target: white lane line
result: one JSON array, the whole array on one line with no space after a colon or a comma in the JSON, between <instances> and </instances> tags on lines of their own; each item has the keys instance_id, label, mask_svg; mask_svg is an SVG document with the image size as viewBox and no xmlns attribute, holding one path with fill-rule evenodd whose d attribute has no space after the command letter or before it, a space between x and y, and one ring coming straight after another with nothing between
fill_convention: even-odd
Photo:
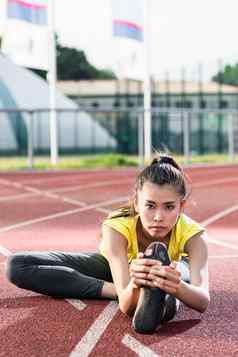
<instances>
[{"instance_id":1,"label":"white lane line","mask_svg":"<svg viewBox=\"0 0 238 357\"><path fill-rule=\"evenodd\" d=\"M61 187L53 189L47 190L42 190L32 187L34 186L27 185L13 181L5 179L0 179L0 184L11 186L27 190L31 190L31 192L35 192L36 193L40 192L45 193L50 193L67 192L84 189L88 188L92 188L103 187L109 185L115 185L119 184L120 185L125 183L132 182L133 184L133 178L127 178L129 179L111 180L100 182L85 184L67 187ZM238 181L238 177L235 177L231 178L227 178L215 180L212 180L204 182L196 183L192 184L192 186L197 188L202 187L225 183L233 182Z\"/></svg>"},{"instance_id":2,"label":"white lane line","mask_svg":"<svg viewBox=\"0 0 238 357\"><path fill-rule=\"evenodd\" d=\"M109 209L103 208L100 208L95 209L99 212L108 214L109 213L113 210Z\"/></svg>"},{"instance_id":3,"label":"white lane line","mask_svg":"<svg viewBox=\"0 0 238 357\"><path fill-rule=\"evenodd\" d=\"M84 202L83 202L76 200L64 197L62 197L58 196L58 198L64 202L79 206L86 206L88 205Z\"/></svg>"},{"instance_id":4,"label":"white lane line","mask_svg":"<svg viewBox=\"0 0 238 357\"><path fill-rule=\"evenodd\" d=\"M78 299L63 299L73 306L78 310L81 311L88 306L80 300ZM6 257L10 256L12 253L7 249L0 245L0 254L1 254ZM1 262L0 264L5 266L6 262Z\"/></svg>"},{"instance_id":5,"label":"white lane line","mask_svg":"<svg viewBox=\"0 0 238 357\"><path fill-rule=\"evenodd\" d=\"M6 257L10 256L11 254L11 252L6 248L1 245L0 246L0 254L1 254Z\"/></svg>"},{"instance_id":6,"label":"white lane line","mask_svg":"<svg viewBox=\"0 0 238 357\"><path fill-rule=\"evenodd\" d=\"M131 179L127 179L123 180L123 179L121 180L114 180L99 182L98 183L84 184L76 186L57 188L53 190L49 190L48 192L55 192L57 193L74 191L79 190L91 188L95 188L102 187L109 185L121 185L125 183L132 182L134 181Z\"/></svg>"},{"instance_id":7,"label":"white lane line","mask_svg":"<svg viewBox=\"0 0 238 357\"><path fill-rule=\"evenodd\" d=\"M229 248L233 250L238 250L238 245L235 245L228 243L218 240L212 239L208 239L208 243L211 243L222 247Z\"/></svg>"},{"instance_id":8,"label":"white lane line","mask_svg":"<svg viewBox=\"0 0 238 357\"><path fill-rule=\"evenodd\" d=\"M50 198L57 199L70 204L78 206L83 207L87 206L87 203L77 200L51 193L53 191L43 191L29 187L25 187L22 187L23 189L31 192L32 193L21 194L14 196L9 196L6 198L0 198L0 202L3 201L7 201L15 199L20 199L26 197L32 197L38 195L39 195ZM110 211L106 210L106 214L107 213Z\"/></svg>"},{"instance_id":9,"label":"white lane line","mask_svg":"<svg viewBox=\"0 0 238 357\"><path fill-rule=\"evenodd\" d=\"M229 214L235 212L237 209L238 211L238 205L235 205L220 212L212 216L206 220L200 223L202 224L200 225L207 226L224 217ZM238 246L228 243L218 240L208 238L208 243L211 243L222 247L229 248L234 250L238 250Z\"/></svg>"},{"instance_id":10,"label":"white lane line","mask_svg":"<svg viewBox=\"0 0 238 357\"><path fill-rule=\"evenodd\" d=\"M66 211L55 214L50 215L39 218L21 222L16 224L11 225L0 228L0 234L11 230L16 229L30 225L46 221L58 218L69 215L77 213L81 211L83 209L81 208L76 208L78 209L70 210Z\"/></svg>"},{"instance_id":11,"label":"white lane line","mask_svg":"<svg viewBox=\"0 0 238 357\"><path fill-rule=\"evenodd\" d=\"M64 202L69 203L74 205L83 207L86 206L86 203L71 199L63 196L59 196L59 195L53 193L53 191L43 191L29 186L25 186L21 185L21 189L23 189L26 191L31 192L27 194L18 195L15 197L16 199L21 198L39 195L46 197L60 200ZM4 184L8 184L11 186L15 186L16 183L8 182L4 182ZM7 199L3 198L1 198L0 201L5 200ZM8 200L12 199L10 195ZM1 183L1 179L0 181Z\"/></svg>"},{"instance_id":12,"label":"white lane line","mask_svg":"<svg viewBox=\"0 0 238 357\"><path fill-rule=\"evenodd\" d=\"M137 340L131 336L127 334L123 337L122 342L123 344L132 350L140 357L158 357L159 355L148 347L142 344Z\"/></svg>"},{"instance_id":13,"label":"white lane line","mask_svg":"<svg viewBox=\"0 0 238 357\"><path fill-rule=\"evenodd\" d=\"M68 357L88 357L103 333L106 329L108 325L112 320L116 314L118 310L118 303L114 302L110 302L98 317L93 323L86 333L79 342L70 354L70 356Z\"/></svg>"},{"instance_id":14,"label":"white lane line","mask_svg":"<svg viewBox=\"0 0 238 357\"><path fill-rule=\"evenodd\" d=\"M55 219L85 211L96 209L102 207L100 206L105 206L120 202L122 202L128 199L128 197L123 197L119 198L102 202L101 202L83 207L77 208L78 209L69 210L54 214L27 221L23 221L23 222L12 225L6 226L2 228L0 228L0 234L11 230L19 228L38 223Z\"/></svg>"},{"instance_id":15,"label":"white lane line","mask_svg":"<svg viewBox=\"0 0 238 357\"><path fill-rule=\"evenodd\" d=\"M39 223L41 222L50 220L77 213L93 209L97 210L104 213L108 213L109 210L103 208L100 206L104 206L128 200L128 197L122 197L117 199L103 202L97 204L91 205L86 206L72 210L70 210L51 215L31 220L22 222L14 225L6 226L0 229L0 234L11 230L16 229L33 224ZM217 214L202 222L201 225L206 226L231 213L238 209L238 204ZM208 242L224 247L233 249L238 251L238 247L234 245L220 241L212 239L208 239ZM0 253L4 255L7 254L4 247L0 246Z\"/></svg>"},{"instance_id":16,"label":"white lane line","mask_svg":"<svg viewBox=\"0 0 238 357\"><path fill-rule=\"evenodd\" d=\"M22 184L21 184L17 182L1 178L0 181L0 186L1 184L7 186L11 186L19 188L22 188Z\"/></svg>"},{"instance_id":17,"label":"white lane line","mask_svg":"<svg viewBox=\"0 0 238 357\"><path fill-rule=\"evenodd\" d=\"M211 256L207 257L210 259L225 259L238 258L238 255L213 255Z\"/></svg>"},{"instance_id":18,"label":"white lane line","mask_svg":"<svg viewBox=\"0 0 238 357\"><path fill-rule=\"evenodd\" d=\"M33 194L38 195L43 195L43 196L55 199L59 199L65 202L70 203L76 205L80 205L85 206L80 201L74 200L54 193L68 192L86 189L91 188L103 187L109 185L115 185L128 183L133 181L131 178L130 179L120 180L110 180L102 182L93 183L85 184L74 186L58 188L51 190L42 190L26 185L16 182L4 179L0 179L0 184L3 184L9 186L17 187L29 192L33 195ZM211 186L213 185L238 181L238 178L234 177L234 178L221 179L192 184L192 187L195 188ZM27 197L27 194L18 195L0 198L0 201L4 201ZM30 198L30 193L29 196Z\"/></svg>"},{"instance_id":19,"label":"white lane line","mask_svg":"<svg viewBox=\"0 0 238 357\"><path fill-rule=\"evenodd\" d=\"M1 183L7 186L11 186L15 187L20 188L29 192L39 194L45 195L54 198L59 198L60 196L54 193L68 192L78 190L90 188L104 187L104 186L116 184L115 185L121 184L120 185L128 182L132 182L132 179L118 180L110 180L101 182L85 184L74 186L66 187L62 187L56 188L52 190L44 190L36 188L32 186L26 185L16 182L4 179L0 179L0 185Z\"/></svg>"},{"instance_id":20,"label":"white lane line","mask_svg":"<svg viewBox=\"0 0 238 357\"><path fill-rule=\"evenodd\" d=\"M27 195L33 195L31 196L37 195L41 195L41 196L50 198L62 200L62 201L73 204L79 206L85 206L86 204L79 201L73 200L69 198L62 196L56 195L58 194L53 193L53 191L46 191L40 190L36 188L29 186L25 186L21 184L17 184L17 183L5 180L4 183L6 185L10 186L14 186L18 185L18 188L20 188L30 193ZM26 195L28 194L22 194L24 195L19 195L18 194L19 198L21 198L20 196ZM0 184L1 182L3 180L0 180Z\"/></svg>"},{"instance_id":21,"label":"white lane line","mask_svg":"<svg viewBox=\"0 0 238 357\"><path fill-rule=\"evenodd\" d=\"M28 197L36 195L40 195L46 197L60 200L67 203L78 206L83 207L87 206L88 204L84 202L56 194L52 193L60 190L60 189L44 191L28 186L24 186L21 184L5 180L1 180L0 181L4 181L4 184L10 186L14 186L18 185L18 186L31 193L27 194L18 195L14 198L18 199L26 197ZM101 182L92 184L77 186L76 190L77 189L82 188L100 187L105 186L109 184L115 183L117 184L122 183L121 181L117 181L113 181ZM66 192L75 190L75 187L70 187L68 188L62 188L62 192L64 191ZM96 210L100 212L107 213L111 211L109 210L103 209L97 208ZM4 198L1 200L3 200L7 201L8 200ZM11 198L11 196L9 196L9 201Z\"/></svg>"},{"instance_id":22,"label":"white lane line","mask_svg":"<svg viewBox=\"0 0 238 357\"><path fill-rule=\"evenodd\" d=\"M238 177L231 177L233 178L228 178L213 180L204 182L196 183L192 184L192 188L208 187L212 185L218 185L226 183L234 182L238 181Z\"/></svg>"},{"instance_id":23,"label":"white lane line","mask_svg":"<svg viewBox=\"0 0 238 357\"><path fill-rule=\"evenodd\" d=\"M36 194L34 193L23 193L25 194L21 194L9 196L2 197L0 198L0 202L7 201L15 200L20 199L26 198L34 196L36 196Z\"/></svg>"},{"instance_id":24,"label":"white lane line","mask_svg":"<svg viewBox=\"0 0 238 357\"><path fill-rule=\"evenodd\" d=\"M0 180L0 185L1 183L5 185L19 188L32 194L32 196L37 195L41 195L45 197L53 198L57 199L61 198L59 196L53 193L45 191L40 190L36 188L29 186L25 186L19 183L10 181L9 180L1 179ZM20 196L19 194L18 196Z\"/></svg>"},{"instance_id":25,"label":"white lane line","mask_svg":"<svg viewBox=\"0 0 238 357\"><path fill-rule=\"evenodd\" d=\"M81 311L85 308L87 307L87 305L78 299L64 299L78 310Z\"/></svg>"},{"instance_id":26,"label":"white lane line","mask_svg":"<svg viewBox=\"0 0 238 357\"><path fill-rule=\"evenodd\" d=\"M238 210L238 204L236 205L235 205L224 210L212 216L206 220L205 219L202 223L202 225L206 226L222 218L231 213L236 212L234 211Z\"/></svg>"}]
</instances>

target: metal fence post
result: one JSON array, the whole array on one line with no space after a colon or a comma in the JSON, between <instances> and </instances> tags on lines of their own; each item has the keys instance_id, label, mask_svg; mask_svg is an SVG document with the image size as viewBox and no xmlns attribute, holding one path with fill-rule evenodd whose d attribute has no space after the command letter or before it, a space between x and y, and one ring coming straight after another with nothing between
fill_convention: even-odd
<instances>
[{"instance_id":1,"label":"metal fence post","mask_svg":"<svg viewBox=\"0 0 238 357\"><path fill-rule=\"evenodd\" d=\"M34 163L34 157L33 159L34 153L34 143L33 126L33 121L34 113L33 111L29 111L29 119L28 124L29 122L28 129L28 148L27 146L28 162L29 168L31 168L32 170Z\"/></svg>"},{"instance_id":2,"label":"metal fence post","mask_svg":"<svg viewBox=\"0 0 238 357\"><path fill-rule=\"evenodd\" d=\"M234 148L234 121L233 114L229 115L228 116L228 150L229 159L232 163L233 162L235 157Z\"/></svg>"},{"instance_id":3,"label":"metal fence post","mask_svg":"<svg viewBox=\"0 0 238 357\"><path fill-rule=\"evenodd\" d=\"M144 117L143 112L139 112L138 115L138 147L139 163L139 167L141 167L141 169L144 165L144 127L143 123L144 121Z\"/></svg>"},{"instance_id":4,"label":"metal fence post","mask_svg":"<svg viewBox=\"0 0 238 357\"><path fill-rule=\"evenodd\" d=\"M189 113L187 112L183 112L183 149L186 162L187 163L189 163L190 159L190 122Z\"/></svg>"}]
</instances>

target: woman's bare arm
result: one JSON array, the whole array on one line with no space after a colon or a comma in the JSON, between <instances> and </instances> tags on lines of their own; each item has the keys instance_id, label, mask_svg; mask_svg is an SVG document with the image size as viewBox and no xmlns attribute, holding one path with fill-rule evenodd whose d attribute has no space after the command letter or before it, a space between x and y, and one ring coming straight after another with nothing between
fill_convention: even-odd
<instances>
[{"instance_id":1,"label":"woman's bare arm","mask_svg":"<svg viewBox=\"0 0 238 357\"><path fill-rule=\"evenodd\" d=\"M129 315L133 312L136 306L138 300L139 292L139 288L133 283L133 279L130 279L128 258L127 255L127 239L119 233L110 227L106 226L103 226L103 232L102 230L103 237L103 241L106 254L110 267L111 271L116 292L118 296L119 302L119 306L121 311Z\"/></svg>"},{"instance_id":2,"label":"woman's bare arm","mask_svg":"<svg viewBox=\"0 0 238 357\"><path fill-rule=\"evenodd\" d=\"M182 301L188 306L200 312L204 312L206 309L210 301L209 289L208 272L208 252L205 233L201 233L189 239L185 246L185 251L188 255L190 260L190 278L191 284L181 281L178 289L175 295L178 299Z\"/></svg>"}]
</instances>

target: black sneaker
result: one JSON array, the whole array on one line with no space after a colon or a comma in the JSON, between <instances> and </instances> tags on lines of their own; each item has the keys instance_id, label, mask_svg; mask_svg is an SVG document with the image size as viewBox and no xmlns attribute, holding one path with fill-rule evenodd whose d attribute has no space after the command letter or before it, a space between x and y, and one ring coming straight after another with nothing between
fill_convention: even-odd
<instances>
[{"instance_id":1,"label":"black sneaker","mask_svg":"<svg viewBox=\"0 0 238 357\"><path fill-rule=\"evenodd\" d=\"M133 328L136 332L145 334L149 334L153 333L162 320L164 309L164 305L166 293L159 288L141 287L137 307L135 311L132 323ZM162 265L169 265L170 261L167 250L166 246L162 243L158 242L154 242L146 249L151 251L150 255L145 253L145 257L147 258L159 260L161 261Z\"/></svg>"},{"instance_id":2,"label":"black sneaker","mask_svg":"<svg viewBox=\"0 0 238 357\"><path fill-rule=\"evenodd\" d=\"M162 324L167 322L173 319L179 309L180 304L179 300L175 298L175 296L168 294L167 294L165 298L165 300L163 314L161 322Z\"/></svg>"}]
</instances>

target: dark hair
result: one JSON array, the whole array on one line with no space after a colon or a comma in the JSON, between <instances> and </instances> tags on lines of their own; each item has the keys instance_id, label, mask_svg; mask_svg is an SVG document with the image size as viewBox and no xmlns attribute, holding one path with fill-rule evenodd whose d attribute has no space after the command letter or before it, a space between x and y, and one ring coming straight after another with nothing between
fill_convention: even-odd
<instances>
[{"instance_id":1,"label":"dark hair","mask_svg":"<svg viewBox=\"0 0 238 357\"><path fill-rule=\"evenodd\" d=\"M137 177L136 182L135 189L136 191L141 190L145 182L150 182L161 186L166 185L172 185L184 200L188 195L186 184L186 177L182 169L174 159L170 155L166 154L159 154L159 156L154 158L150 164L141 171ZM136 213L132 199L128 204L109 214L109 218L123 217L130 216L135 216Z\"/></svg>"},{"instance_id":2,"label":"dark hair","mask_svg":"<svg viewBox=\"0 0 238 357\"><path fill-rule=\"evenodd\" d=\"M157 184L161 186L165 185L169 185L173 186L183 199L187 196L187 191L186 184L185 175L182 169L174 159L170 156L166 154L160 154L159 157L155 157L149 166L146 167L138 176L136 182L136 190L141 190L145 182L149 182Z\"/></svg>"}]
</instances>

